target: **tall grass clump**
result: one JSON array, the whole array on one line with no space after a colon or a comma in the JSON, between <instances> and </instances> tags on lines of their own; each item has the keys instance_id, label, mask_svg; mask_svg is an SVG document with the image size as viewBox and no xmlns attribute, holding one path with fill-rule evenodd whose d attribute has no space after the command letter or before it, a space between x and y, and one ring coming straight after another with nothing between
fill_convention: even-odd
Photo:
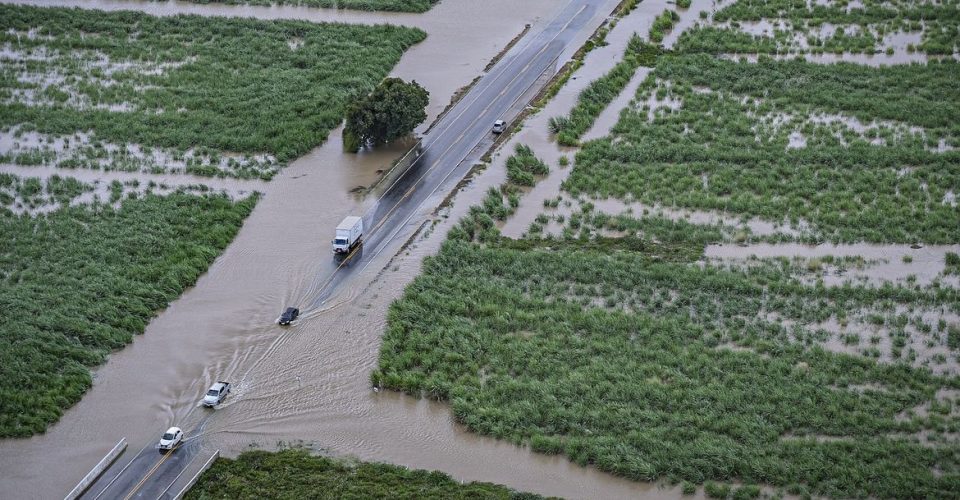
<instances>
[{"instance_id":1,"label":"tall grass clump","mask_svg":"<svg viewBox=\"0 0 960 500\"><path fill-rule=\"evenodd\" d=\"M448 499L488 498L497 499L535 500L543 497L534 494L518 492L492 483L456 481L445 473L411 469L389 464L346 460L310 455L306 450L290 449L272 453L264 451L246 451L235 459L218 458L184 497L190 500L214 498L253 498L258 497L336 499L349 498Z\"/></svg>"},{"instance_id":2,"label":"tall grass clump","mask_svg":"<svg viewBox=\"0 0 960 500\"><path fill-rule=\"evenodd\" d=\"M15 47L24 54L43 53L43 58L4 65L0 93L9 94L14 89L42 94L50 90L68 94L66 101L28 103L6 98L0 106L0 126L22 125L41 133L60 135L92 130L97 139L121 144L132 143L185 150L196 147L245 153L270 153L283 162L298 156L324 141L330 131L341 123L347 106L356 96L366 95L391 69L406 49L426 38L422 30L388 25L366 26L341 24L206 17L185 15L156 17L134 12L103 12L94 10L1 5L0 10L0 43ZM21 72L62 75L75 84L56 86L16 78ZM106 58L109 64L130 65L133 69L109 72L109 78L82 60ZM110 111L110 105L126 105L127 111ZM37 37L22 35L35 30Z\"/></svg>"},{"instance_id":3,"label":"tall grass clump","mask_svg":"<svg viewBox=\"0 0 960 500\"><path fill-rule=\"evenodd\" d=\"M39 217L0 215L0 404L0 437L24 437L43 432L48 425L57 421L64 410L76 403L91 384L90 368L103 362L107 354L128 344L136 334L141 334L150 319L193 284L230 242L257 201L255 196L235 202L221 195L198 196L176 193L166 196L147 195L123 201L119 210L106 205L67 207Z\"/></svg>"},{"instance_id":4,"label":"tall grass clump","mask_svg":"<svg viewBox=\"0 0 960 500\"><path fill-rule=\"evenodd\" d=\"M663 13L656 17L650 29L649 36L651 42L656 43L661 43L666 33L670 32L675 24L680 18L678 13L674 10L666 9Z\"/></svg>"},{"instance_id":5,"label":"tall grass clump","mask_svg":"<svg viewBox=\"0 0 960 500\"><path fill-rule=\"evenodd\" d=\"M509 182L519 186L532 187L535 183L535 176L543 176L549 173L549 169L544 162L535 156L532 150L529 146L522 144L516 144L514 155L507 159L506 163L507 177Z\"/></svg>"}]
</instances>

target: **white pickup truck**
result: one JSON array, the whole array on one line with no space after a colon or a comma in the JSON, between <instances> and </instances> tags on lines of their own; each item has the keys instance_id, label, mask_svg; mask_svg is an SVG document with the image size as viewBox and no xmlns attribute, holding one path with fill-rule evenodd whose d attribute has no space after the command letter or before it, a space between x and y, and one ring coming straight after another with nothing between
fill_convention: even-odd
<instances>
[{"instance_id":1,"label":"white pickup truck","mask_svg":"<svg viewBox=\"0 0 960 500\"><path fill-rule=\"evenodd\" d=\"M357 246L362 243L363 229L363 222L361 217L357 216L347 216L336 228L335 238L332 242L333 246L333 252L339 254L348 254Z\"/></svg>"}]
</instances>

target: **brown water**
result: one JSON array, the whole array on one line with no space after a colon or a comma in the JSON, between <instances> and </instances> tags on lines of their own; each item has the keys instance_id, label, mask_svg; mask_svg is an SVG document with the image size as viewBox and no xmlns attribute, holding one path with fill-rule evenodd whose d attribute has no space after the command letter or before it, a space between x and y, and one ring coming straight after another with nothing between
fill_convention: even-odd
<instances>
[{"instance_id":1,"label":"brown water","mask_svg":"<svg viewBox=\"0 0 960 500\"><path fill-rule=\"evenodd\" d=\"M781 257L814 259L826 256L841 257L860 257L872 263L859 269L848 269L844 273L822 276L824 284L838 286L862 278L874 284L879 284L885 281L902 282L912 276L918 284L925 286L939 278L944 286L956 286L956 280L951 276L943 276L946 252L960 253L960 245L931 245L913 249L910 245L882 244L850 244L838 245L834 244L808 245L796 243L776 244L761 243L742 246L736 245L707 245L704 253L707 258L728 260Z\"/></svg>"},{"instance_id":2,"label":"brown water","mask_svg":"<svg viewBox=\"0 0 960 500\"><path fill-rule=\"evenodd\" d=\"M146 332L95 371L93 388L43 435L27 439L0 441L0 496L12 498L56 498L70 489L122 436L130 440L132 453L156 439L158 432L175 423L191 430L211 412L196 405L206 387L217 378L236 383L234 394L206 421L204 432L211 446L231 456L252 446L273 447L280 441L303 441L330 452L449 472L459 479L493 481L521 489L576 498L626 498L659 493L653 486L631 482L505 443L467 433L453 422L448 405L370 390L368 376L375 364L387 307L417 273L421 257L437 249L444 231L469 203L457 203L433 236L390 263L391 252L384 252L375 262L340 285L328 304L285 330L273 324L279 310L307 294L331 267L328 231L346 214L364 212L371 202L349 193L354 187L371 185L396 156L395 150L344 156L337 130L328 143L293 163L262 189L265 195L232 244L191 289L148 325ZM112 9L131 8L163 14L187 11L205 14L235 14L271 17L343 18L352 16L374 22L382 18L416 20L431 36L404 56L393 74L416 79L430 90L432 116L445 106L454 90L468 83L527 22L536 24L549 16L557 4L554 0L526 2L446 0L424 17L288 8L255 8L173 3L105 2L55 2Z\"/></svg>"}]
</instances>

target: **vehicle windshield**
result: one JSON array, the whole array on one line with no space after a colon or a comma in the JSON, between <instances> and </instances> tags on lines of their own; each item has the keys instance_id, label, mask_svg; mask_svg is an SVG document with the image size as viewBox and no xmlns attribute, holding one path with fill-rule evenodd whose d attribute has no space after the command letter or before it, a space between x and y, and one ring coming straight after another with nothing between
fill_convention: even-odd
<instances>
[{"instance_id":1,"label":"vehicle windshield","mask_svg":"<svg viewBox=\"0 0 960 500\"><path fill-rule=\"evenodd\" d=\"M338 245L343 245L347 244L347 241L348 240L339 238L334 240L334 243Z\"/></svg>"},{"instance_id":2,"label":"vehicle windshield","mask_svg":"<svg viewBox=\"0 0 960 500\"><path fill-rule=\"evenodd\" d=\"M217 396L219 393L220 392L214 389L210 389L207 394L209 396Z\"/></svg>"},{"instance_id":3,"label":"vehicle windshield","mask_svg":"<svg viewBox=\"0 0 960 500\"><path fill-rule=\"evenodd\" d=\"M166 440L170 440L174 439L174 434L169 432L164 434L163 433L162 439Z\"/></svg>"}]
</instances>

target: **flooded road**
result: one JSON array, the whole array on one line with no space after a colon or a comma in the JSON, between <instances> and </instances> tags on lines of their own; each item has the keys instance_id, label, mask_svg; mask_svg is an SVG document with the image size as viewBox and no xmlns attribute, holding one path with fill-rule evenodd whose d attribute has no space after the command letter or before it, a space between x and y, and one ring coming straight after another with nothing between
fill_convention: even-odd
<instances>
[{"instance_id":1,"label":"flooded road","mask_svg":"<svg viewBox=\"0 0 960 500\"><path fill-rule=\"evenodd\" d=\"M288 329L273 323L281 309L300 300L336 265L329 250L330 230L346 214L367 212L374 201L351 193L356 187L371 185L396 157L396 150L344 156L338 129L324 146L297 160L263 188L265 195L234 241L197 284L149 324L145 333L95 371L93 388L44 435L0 442L0 491L15 498L55 498L64 495L122 436L135 445L154 442L169 425L183 426L192 440L202 436L205 446L232 456L252 446L273 448L282 442L300 442L337 454L444 471L459 479L491 481L530 491L576 498L623 498L658 492L655 487L623 480L506 443L470 434L454 423L448 405L371 390L368 377L376 361L387 308L417 274L420 260L439 246L443 230L391 262L393 252L386 252L339 284L335 293ZM556 1L518 3L502 0L483 3L446 0L432 12L447 9L435 28L423 25L431 36L404 56L393 75L416 79L431 91L431 118L445 106L454 90L468 83L527 24L550 20ZM233 393L216 412L198 407L198 399L215 379L234 382ZM437 66L438 54L458 54L462 62ZM155 4L108 2L115 5L151 6ZM510 9L510 21L503 20L503 9ZM470 30L464 30L464 19L471 19Z\"/></svg>"}]
</instances>

